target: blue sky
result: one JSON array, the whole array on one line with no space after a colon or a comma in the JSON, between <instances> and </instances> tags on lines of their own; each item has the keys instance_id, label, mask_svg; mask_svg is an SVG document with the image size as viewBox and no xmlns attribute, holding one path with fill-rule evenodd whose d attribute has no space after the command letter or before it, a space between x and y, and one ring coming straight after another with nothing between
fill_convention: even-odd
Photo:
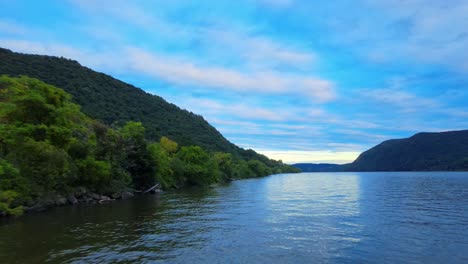
<instances>
[{"instance_id":1,"label":"blue sky","mask_svg":"<svg viewBox=\"0 0 468 264\"><path fill-rule=\"evenodd\" d=\"M242 147L254 149L273 158L289 162L332 162L343 163L351 161L361 152L386 139L406 137L421 131L442 131L468 128L468 1L416 0L307 1L293 0L236 0L106 1L79 0L63 1L0 1L0 46L20 52L61 56L75 59L87 66L130 83L204 117L234 143Z\"/></svg>"}]
</instances>

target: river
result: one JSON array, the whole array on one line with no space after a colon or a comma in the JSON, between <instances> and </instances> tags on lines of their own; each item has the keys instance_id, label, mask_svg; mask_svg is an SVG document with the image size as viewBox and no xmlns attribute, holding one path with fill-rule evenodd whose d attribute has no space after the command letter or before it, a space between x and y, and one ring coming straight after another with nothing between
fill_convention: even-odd
<instances>
[{"instance_id":1,"label":"river","mask_svg":"<svg viewBox=\"0 0 468 264\"><path fill-rule=\"evenodd\" d=\"M0 263L149 263L158 262L181 263L468 263L468 173L455 173L439 172L393 173L308 173L275 175L263 178L236 181L211 188L194 188L135 198L103 205L87 205L57 208L44 213L27 215L17 219L0 222Z\"/></svg>"}]
</instances>

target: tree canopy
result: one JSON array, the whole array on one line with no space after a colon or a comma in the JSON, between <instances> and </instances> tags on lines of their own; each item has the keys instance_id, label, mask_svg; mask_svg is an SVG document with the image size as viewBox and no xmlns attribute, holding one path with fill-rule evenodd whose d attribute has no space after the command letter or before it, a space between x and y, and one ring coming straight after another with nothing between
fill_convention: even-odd
<instances>
[{"instance_id":1,"label":"tree canopy","mask_svg":"<svg viewBox=\"0 0 468 264\"><path fill-rule=\"evenodd\" d=\"M143 190L159 182L165 188L172 188L187 185L207 185L236 178L265 176L272 173L291 172L296 171L289 166L268 160L264 161L253 159L246 161L240 157L228 153L208 151L199 146L182 146L167 137L163 137L157 142L150 141L146 136L147 131L141 122L130 121L120 126L109 126L93 119L82 113L79 106L71 101L71 96L62 90L39 80L27 77L12 78L7 76L0 76L0 213L9 214L20 214L23 206L30 205L42 197L52 192L66 193L76 187L84 186L98 193L109 194L125 189Z\"/></svg>"}]
</instances>

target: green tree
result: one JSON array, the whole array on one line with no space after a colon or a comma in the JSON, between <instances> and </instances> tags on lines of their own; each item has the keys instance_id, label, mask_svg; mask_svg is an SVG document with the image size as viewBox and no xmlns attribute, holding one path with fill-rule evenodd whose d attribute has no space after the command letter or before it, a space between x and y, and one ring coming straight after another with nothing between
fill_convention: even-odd
<instances>
[{"instance_id":1,"label":"green tree","mask_svg":"<svg viewBox=\"0 0 468 264\"><path fill-rule=\"evenodd\" d=\"M12 206L13 201L20 195L16 192L11 190L6 190L8 191L0 191L0 216L3 214L7 215L11 215L15 216L20 215L23 213L23 206L19 205L20 206Z\"/></svg>"},{"instance_id":2,"label":"green tree","mask_svg":"<svg viewBox=\"0 0 468 264\"><path fill-rule=\"evenodd\" d=\"M124 168L131 176L136 188L143 189L148 187L154 185L155 181L153 168L151 165L151 156L147 149L147 143L144 135L145 129L140 122L127 122L120 130L125 142L125 150L126 156Z\"/></svg>"},{"instance_id":3,"label":"green tree","mask_svg":"<svg viewBox=\"0 0 468 264\"><path fill-rule=\"evenodd\" d=\"M198 146L191 146L189 147L182 147L177 154L177 158L183 163L183 176L189 184L194 185L198 185L202 186L217 182L219 181L219 175L217 174L217 170L216 165L206 152L202 148Z\"/></svg>"},{"instance_id":4,"label":"green tree","mask_svg":"<svg viewBox=\"0 0 468 264\"><path fill-rule=\"evenodd\" d=\"M231 180L233 177L234 168L234 164L232 156L232 154L228 153L217 152L213 155L213 159L216 164L217 168L218 167L221 179L226 180Z\"/></svg>"},{"instance_id":5,"label":"green tree","mask_svg":"<svg viewBox=\"0 0 468 264\"><path fill-rule=\"evenodd\" d=\"M171 155L177 152L178 148L178 144L174 141L173 141L168 138L163 136L160 140L160 143L159 143L164 150L165 150L167 154Z\"/></svg>"},{"instance_id":6,"label":"green tree","mask_svg":"<svg viewBox=\"0 0 468 264\"><path fill-rule=\"evenodd\" d=\"M152 164L154 169L153 170L155 174L155 180L161 184L163 188L169 188L177 186L177 181L174 176L174 174L171 168L171 159L168 153L161 143L152 143L148 145L148 151L151 157Z\"/></svg>"}]
</instances>

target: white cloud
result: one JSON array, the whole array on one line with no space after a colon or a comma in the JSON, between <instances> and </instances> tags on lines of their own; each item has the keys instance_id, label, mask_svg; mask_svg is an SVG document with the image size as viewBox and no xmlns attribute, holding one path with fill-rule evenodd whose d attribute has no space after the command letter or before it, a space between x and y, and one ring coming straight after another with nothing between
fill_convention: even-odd
<instances>
[{"instance_id":1,"label":"white cloud","mask_svg":"<svg viewBox=\"0 0 468 264\"><path fill-rule=\"evenodd\" d=\"M134 24L145 27L149 27L155 22L153 17L151 16L145 11L136 5L132 4L130 1L114 0L101 0L97 1L93 0L70 0L71 3L80 9L85 11L91 14L108 17L110 16L116 18L120 19L126 22Z\"/></svg>"},{"instance_id":2,"label":"white cloud","mask_svg":"<svg viewBox=\"0 0 468 264\"><path fill-rule=\"evenodd\" d=\"M367 97L379 102L394 105L400 107L403 111L408 111L427 110L427 108L434 108L439 106L440 104L435 101L431 99L416 96L416 95L409 92L403 90L390 88L391 89L380 89L366 90L362 91L362 96Z\"/></svg>"},{"instance_id":3,"label":"white cloud","mask_svg":"<svg viewBox=\"0 0 468 264\"><path fill-rule=\"evenodd\" d=\"M468 71L468 54L465 50L468 45L468 32L466 28L468 9L468 1L445 1L409 0L405 1L383 0L367 0L365 4L386 19L378 20L374 17L360 16L358 19L352 35L343 37L359 45L364 42L368 44L365 51L372 60L383 61L398 61L402 59L425 63L432 63L447 66L455 70Z\"/></svg>"},{"instance_id":4,"label":"white cloud","mask_svg":"<svg viewBox=\"0 0 468 264\"><path fill-rule=\"evenodd\" d=\"M216 60L223 59L238 60L245 66L252 68L270 68L280 66L310 68L317 58L317 54L310 51L305 50L293 43L284 43L284 40L279 41L257 33L254 28L239 27L220 20L210 21L204 21L204 23L185 23L175 20L171 20L164 16L163 12L149 12L142 6L126 1L111 1L71 0L73 4L95 19L91 28L101 28L102 24L95 24L104 17L116 19L148 31L149 36L156 35L163 38L158 40L167 43L175 42L177 46L181 43L195 42L203 45L204 57L211 56ZM269 2L284 5L293 1L287 0L267 1ZM89 30L94 35L94 31L101 31L98 29ZM162 9L166 6L171 4L164 3Z\"/></svg>"},{"instance_id":5,"label":"white cloud","mask_svg":"<svg viewBox=\"0 0 468 264\"><path fill-rule=\"evenodd\" d=\"M316 62L318 55L309 51L303 51L299 48L294 46L294 44L288 44L276 41L266 37L245 32L241 32L236 30L222 29L214 29L208 28L201 31L201 37L206 45L213 50L220 50L224 52L228 49L231 53L241 57L248 67L256 69L269 68L280 66L299 68L310 68Z\"/></svg>"},{"instance_id":6,"label":"white cloud","mask_svg":"<svg viewBox=\"0 0 468 264\"><path fill-rule=\"evenodd\" d=\"M145 74L173 83L181 85L193 85L208 89L221 89L247 93L280 94L297 94L304 95L317 102L326 102L335 99L334 84L328 80L306 76L290 74L272 71L258 72L243 72L222 67L209 66L203 67L188 59L156 54L135 48L129 48L107 52L90 52L65 45L54 43L43 43L11 39L0 39L0 44L4 47L20 52L61 56L78 60L85 65L122 71L127 70ZM267 116L267 112L258 113Z\"/></svg>"},{"instance_id":7,"label":"white cloud","mask_svg":"<svg viewBox=\"0 0 468 264\"><path fill-rule=\"evenodd\" d=\"M203 67L188 59L183 59L161 55L134 48L128 49L127 58L129 65L133 70L174 83L184 85L193 85L218 89L224 89L242 92L253 93L280 94L301 94L319 102L326 102L335 99L334 84L328 80L306 76L272 71L244 72L237 70L213 66Z\"/></svg>"},{"instance_id":8,"label":"white cloud","mask_svg":"<svg viewBox=\"0 0 468 264\"><path fill-rule=\"evenodd\" d=\"M329 40L335 44L344 47L347 51L356 53L373 62L378 63L394 62L399 64L411 62L412 66L420 64L424 66L433 65L444 66L451 70L468 72L468 53L464 51L468 45L468 33L467 28L468 1L420 0L365 0L356 2L343 1L328 10L329 13L341 12L340 16L330 18L325 22ZM349 12L341 13L342 9L347 3Z\"/></svg>"},{"instance_id":9,"label":"white cloud","mask_svg":"<svg viewBox=\"0 0 468 264\"><path fill-rule=\"evenodd\" d=\"M364 89L359 91L360 97L368 98L376 102L382 103L398 107L398 111L409 112L420 112L421 110L426 111L429 109L434 110L440 108L441 104L433 98L428 98L409 92L407 86L409 85L404 78L395 77L390 79L388 87L384 88L372 89Z\"/></svg>"},{"instance_id":10,"label":"white cloud","mask_svg":"<svg viewBox=\"0 0 468 264\"><path fill-rule=\"evenodd\" d=\"M292 5L294 2L294 0L256 0L259 2L265 5L267 5L273 7L283 8Z\"/></svg>"},{"instance_id":11,"label":"white cloud","mask_svg":"<svg viewBox=\"0 0 468 264\"><path fill-rule=\"evenodd\" d=\"M14 39L0 39L0 46L6 48L10 49L16 52L34 54L48 55L53 56L64 57L70 59L78 60L83 65L100 69L115 70L121 70L125 69L126 62L118 57L115 56L115 52L108 52L88 51L63 44L55 43L39 42Z\"/></svg>"},{"instance_id":12,"label":"white cloud","mask_svg":"<svg viewBox=\"0 0 468 264\"><path fill-rule=\"evenodd\" d=\"M27 28L16 23L10 21L0 20L0 33L4 34L17 35L25 35L29 33L30 32Z\"/></svg>"}]
</instances>

